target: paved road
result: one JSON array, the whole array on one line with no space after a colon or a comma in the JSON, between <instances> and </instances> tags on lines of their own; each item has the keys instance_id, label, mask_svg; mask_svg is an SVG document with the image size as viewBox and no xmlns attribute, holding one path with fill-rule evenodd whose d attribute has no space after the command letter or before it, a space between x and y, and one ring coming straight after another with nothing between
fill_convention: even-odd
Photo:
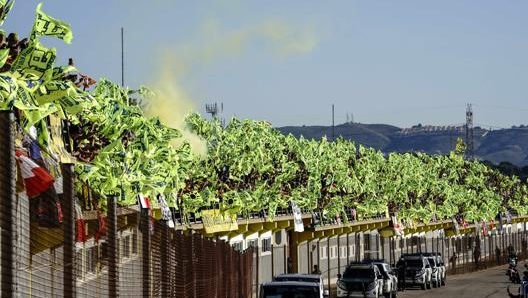
<instances>
[{"instance_id":1,"label":"paved road","mask_svg":"<svg viewBox=\"0 0 528 298\"><path fill-rule=\"evenodd\" d=\"M511 292L517 293L519 285L510 283L505 273L507 265L495 267L480 271L467 274L456 275L448 276L446 287L437 288L433 288L429 290L422 290L419 288L412 288L408 289L403 292L398 292L398 298L455 298L509 298L506 289L509 285Z\"/></svg>"}]
</instances>

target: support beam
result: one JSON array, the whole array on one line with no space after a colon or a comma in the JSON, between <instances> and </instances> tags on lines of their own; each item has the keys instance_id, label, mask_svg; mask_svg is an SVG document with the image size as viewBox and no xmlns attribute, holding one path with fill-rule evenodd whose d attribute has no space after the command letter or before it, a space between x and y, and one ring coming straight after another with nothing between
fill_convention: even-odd
<instances>
[{"instance_id":1,"label":"support beam","mask_svg":"<svg viewBox=\"0 0 528 298\"><path fill-rule=\"evenodd\" d=\"M63 266L64 270L63 279L63 288L65 296L75 298L77 293L76 288L76 283L75 270L76 266L75 259L75 250L76 232L75 227L76 221L75 210L74 185L73 164L69 163L65 163L61 165L61 171L63 178L63 202L62 206L64 215L63 226L64 244L63 249L64 259Z\"/></svg>"}]
</instances>

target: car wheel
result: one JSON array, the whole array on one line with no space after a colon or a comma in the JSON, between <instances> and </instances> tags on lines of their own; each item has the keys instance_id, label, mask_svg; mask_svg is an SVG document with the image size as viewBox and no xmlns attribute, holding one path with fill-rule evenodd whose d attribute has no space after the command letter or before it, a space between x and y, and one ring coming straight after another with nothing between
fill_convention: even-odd
<instances>
[{"instance_id":1,"label":"car wheel","mask_svg":"<svg viewBox=\"0 0 528 298\"><path fill-rule=\"evenodd\" d=\"M441 284L444 286L446 285L446 278L445 276L442 280Z\"/></svg>"},{"instance_id":2,"label":"car wheel","mask_svg":"<svg viewBox=\"0 0 528 298\"><path fill-rule=\"evenodd\" d=\"M427 289L431 289L432 287L432 282L430 279L429 282L428 281L426 285Z\"/></svg>"},{"instance_id":3,"label":"car wheel","mask_svg":"<svg viewBox=\"0 0 528 298\"><path fill-rule=\"evenodd\" d=\"M425 283L421 285L421 289L424 290L426 290L426 283Z\"/></svg>"},{"instance_id":4,"label":"car wheel","mask_svg":"<svg viewBox=\"0 0 528 298\"><path fill-rule=\"evenodd\" d=\"M388 292L390 293L386 293L385 296L387 298L393 298L392 293L393 292Z\"/></svg>"},{"instance_id":5,"label":"car wheel","mask_svg":"<svg viewBox=\"0 0 528 298\"><path fill-rule=\"evenodd\" d=\"M396 289L393 293L392 297L395 298L397 298L397 291Z\"/></svg>"}]
</instances>

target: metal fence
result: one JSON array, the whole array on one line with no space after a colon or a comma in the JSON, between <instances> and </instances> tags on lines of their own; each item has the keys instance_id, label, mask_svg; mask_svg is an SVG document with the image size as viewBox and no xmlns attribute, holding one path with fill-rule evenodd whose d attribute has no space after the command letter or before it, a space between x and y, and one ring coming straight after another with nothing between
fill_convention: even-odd
<instances>
[{"instance_id":1,"label":"metal fence","mask_svg":"<svg viewBox=\"0 0 528 298\"><path fill-rule=\"evenodd\" d=\"M106 203L106 214L97 210L81 211L74 194L73 164L58 163L43 150L39 158L32 157L33 164L28 168L24 160L14 158L20 153L14 149L21 148L14 114L0 110L0 245L1 271L0 280L2 297L235 297L250 297L252 288L253 248L238 252L226 242L186 231L170 229L165 221L153 220L149 209L118 208L115 197L110 197ZM29 180L37 166L46 168L55 178L54 186L45 189ZM42 190L34 193L28 189L29 185Z\"/></svg>"}]
</instances>

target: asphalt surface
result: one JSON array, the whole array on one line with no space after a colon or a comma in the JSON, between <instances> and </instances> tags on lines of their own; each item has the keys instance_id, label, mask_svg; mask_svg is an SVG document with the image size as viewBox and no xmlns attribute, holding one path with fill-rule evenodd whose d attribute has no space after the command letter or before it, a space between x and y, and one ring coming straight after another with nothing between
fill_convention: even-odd
<instances>
[{"instance_id":1,"label":"asphalt surface","mask_svg":"<svg viewBox=\"0 0 528 298\"><path fill-rule=\"evenodd\" d=\"M416 298L420 297L435 298L488 298L505 298L509 297L507 293L507 286L513 294L518 292L519 284L510 283L507 275L505 276L507 265L502 266L494 267L480 271L465 274L455 275L448 275L446 285L439 288L434 288L422 291L419 287L407 288L404 292L398 292L398 298ZM523 270L522 265L518 264L518 269Z\"/></svg>"}]
</instances>

